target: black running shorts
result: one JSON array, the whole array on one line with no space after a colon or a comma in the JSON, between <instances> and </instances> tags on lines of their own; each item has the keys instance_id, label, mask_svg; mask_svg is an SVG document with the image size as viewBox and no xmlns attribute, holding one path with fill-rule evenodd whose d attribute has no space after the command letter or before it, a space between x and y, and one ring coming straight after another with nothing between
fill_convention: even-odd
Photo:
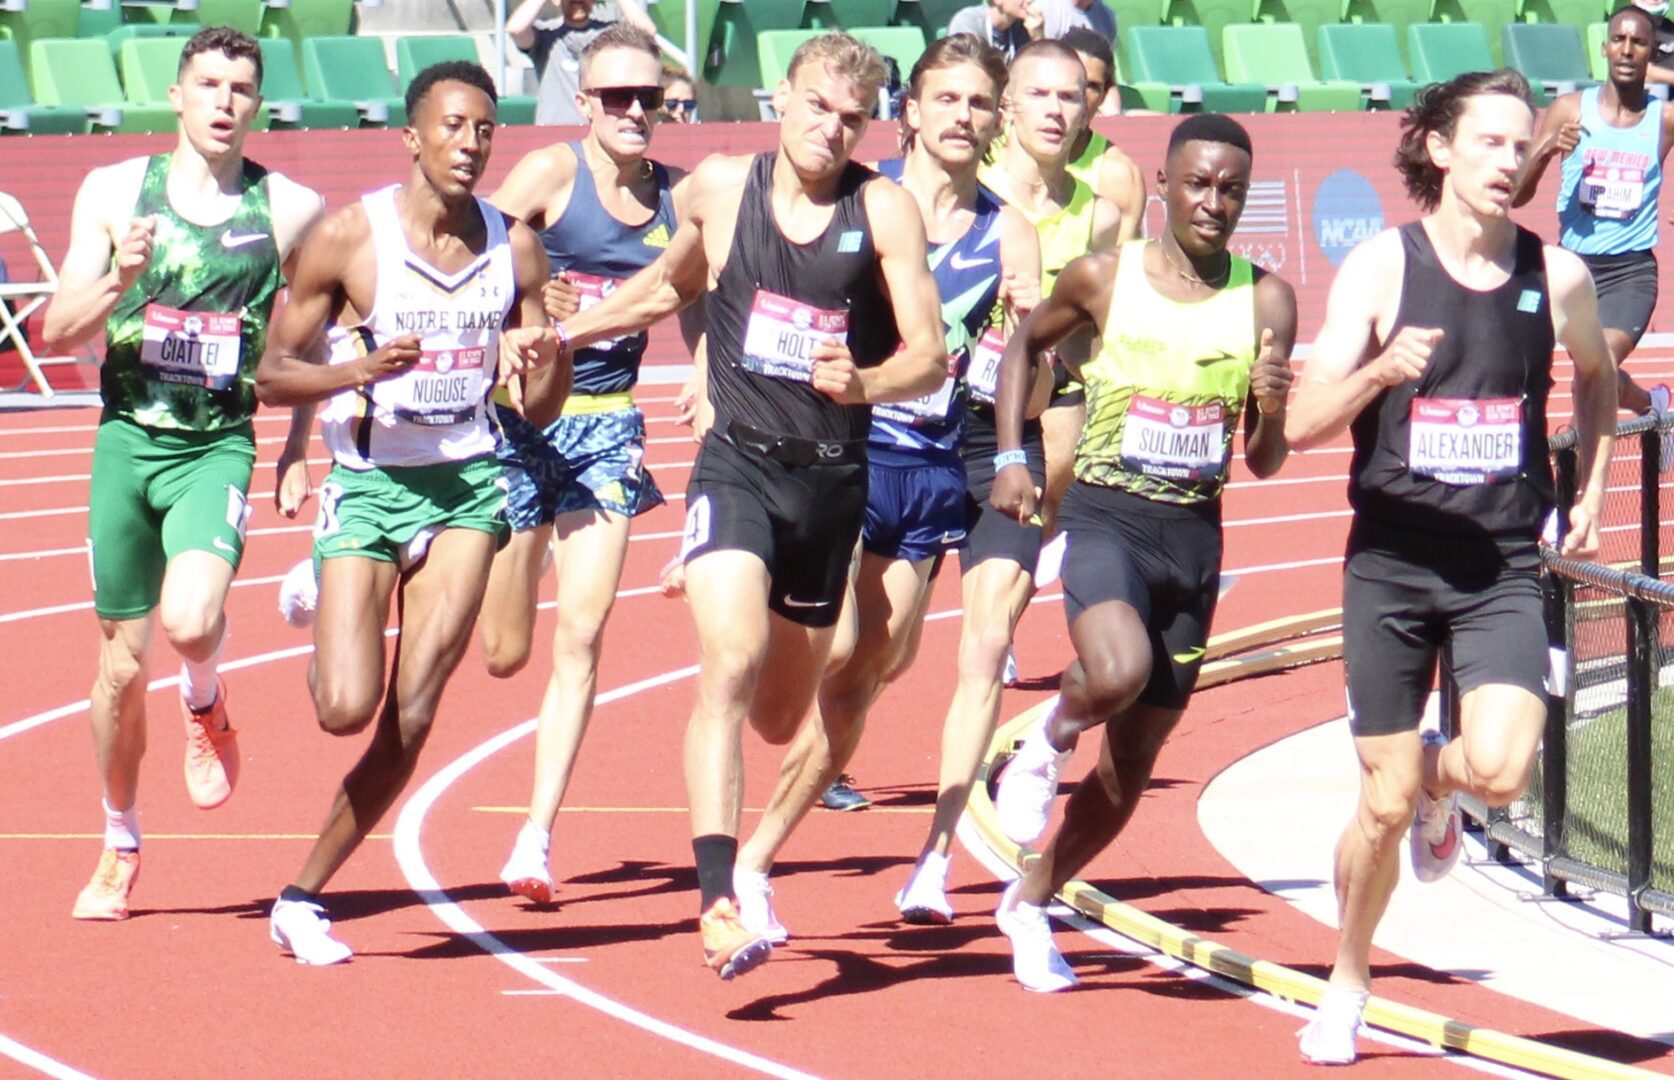
<instances>
[{"instance_id":1,"label":"black running shorts","mask_svg":"<svg viewBox=\"0 0 1674 1080\"><path fill-rule=\"evenodd\" d=\"M1615 255L1581 255L1594 280L1598 301L1600 326L1626 333L1636 345L1647 329L1654 310L1658 294L1658 267L1654 252L1648 250Z\"/></svg>"},{"instance_id":2,"label":"black running shorts","mask_svg":"<svg viewBox=\"0 0 1674 1080\"><path fill-rule=\"evenodd\" d=\"M1544 698L1548 658L1542 600L1538 581L1539 559L1534 542L1502 552L1490 544L1471 545L1467 553L1442 556L1457 545L1428 542L1376 540L1354 533L1345 562L1343 611L1345 675L1351 732L1358 737L1412 731L1419 726L1426 698L1434 685L1438 656L1444 656L1461 695L1489 684L1514 685Z\"/></svg>"},{"instance_id":3,"label":"black running shorts","mask_svg":"<svg viewBox=\"0 0 1674 1080\"><path fill-rule=\"evenodd\" d=\"M1062 574L1066 614L1072 628L1084 612L1100 604L1117 601L1132 608L1149 630L1153 671L1137 702L1160 709L1183 710L1197 681L1219 592L1222 544L1218 502L1191 506L1161 503L1113 488L1076 481L1067 490L1059 516L1060 529L1068 536Z\"/></svg>"},{"instance_id":4,"label":"black running shorts","mask_svg":"<svg viewBox=\"0 0 1674 1080\"><path fill-rule=\"evenodd\" d=\"M1034 574L1042 542L1042 527L1021 523L995 509L989 502L995 475L993 462L996 446L992 419L973 412L967 417L966 438L960 449L965 462L967 492L966 497L965 539L959 547L962 572L968 572L983 561L996 558L1013 561L1026 572ZM1044 489L1045 481L1044 453L1039 422L1032 420L1025 424L1023 449L1027 455L1027 466L1037 488Z\"/></svg>"}]
</instances>

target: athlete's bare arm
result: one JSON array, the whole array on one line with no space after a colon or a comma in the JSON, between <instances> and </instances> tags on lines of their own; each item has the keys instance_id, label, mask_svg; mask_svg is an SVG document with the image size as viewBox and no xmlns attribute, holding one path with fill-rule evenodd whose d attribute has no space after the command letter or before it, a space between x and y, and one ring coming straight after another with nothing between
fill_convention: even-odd
<instances>
[{"instance_id":1,"label":"athlete's bare arm","mask_svg":"<svg viewBox=\"0 0 1674 1080\"><path fill-rule=\"evenodd\" d=\"M1379 354L1372 351L1392 326L1402 290L1404 256L1398 231L1390 228L1355 248L1339 269L1329 295L1326 320L1316 339L1284 428L1291 448L1304 451L1336 438L1383 389L1418 377L1427 365L1432 346L1441 339L1441 329L1406 326Z\"/></svg>"},{"instance_id":2,"label":"athlete's bare arm","mask_svg":"<svg viewBox=\"0 0 1674 1080\"><path fill-rule=\"evenodd\" d=\"M60 285L44 314L43 343L49 352L66 353L92 339L102 330L118 299L136 279L150 261L154 224L152 218L133 218L148 159L136 158L90 171L79 189L73 206L68 249L59 272Z\"/></svg>"},{"instance_id":3,"label":"athlete's bare arm","mask_svg":"<svg viewBox=\"0 0 1674 1080\"><path fill-rule=\"evenodd\" d=\"M295 278L302 240L324 214L324 200L317 192L273 171L268 177L269 198L276 245L287 283ZM293 406L285 444L276 463L275 507L285 517L294 519L311 496L311 482L307 466L307 454L315 412L314 402ZM323 358L324 336L316 339L313 347L316 358Z\"/></svg>"},{"instance_id":4,"label":"athlete's bare arm","mask_svg":"<svg viewBox=\"0 0 1674 1080\"><path fill-rule=\"evenodd\" d=\"M1007 204L1002 207L999 219L1002 277L1000 296L1005 308L1003 327L1008 336L1024 318L1041 302L1041 260L1038 233L1019 210ZM1026 414L1029 418L1038 417L1049 404L1053 385L1050 366L1042 363L1037 370L1029 395Z\"/></svg>"},{"instance_id":5,"label":"athlete's bare arm","mask_svg":"<svg viewBox=\"0 0 1674 1080\"><path fill-rule=\"evenodd\" d=\"M557 418L572 388L573 364L571 355L559 356L550 335L531 336L525 359L532 370L521 372L501 366L500 380L511 386L514 405L518 405L530 423L543 428ZM521 221L508 220L508 233L513 255L517 297L507 317L503 337L514 342L524 335L517 335L516 330L532 328L544 331L548 325L542 291L548 279L550 261L536 232ZM518 350L502 349L502 365L510 361ZM523 386L517 385L519 375Z\"/></svg>"},{"instance_id":6,"label":"athlete's bare arm","mask_svg":"<svg viewBox=\"0 0 1674 1080\"><path fill-rule=\"evenodd\" d=\"M1522 207L1533 197L1546 169L1553 159L1565 156L1576 148L1581 134L1580 115L1580 92L1573 92L1559 96L1543 113L1533 141L1534 150L1530 153L1513 193L1513 207Z\"/></svg>"},{"instance_id":7,"label":"athlete's bare arm","mask_svg":"<svg viewBox=\"0 0 1674 1080\"><path fill-rule=\"evenodd\" d=\"M1124 214L1118 205L1106 199L1100 197L1095 199L1094 217L1089 244L1089 252L1097 252L1113 250L1124 237ZM1132 227L1137 230L1137 223Z\"/></svg>"},{"instance_id":8,"label":"athlete's bare arm","mask_svg":"<svg viewBox=\"0 0 1674 1080\"><path fill-rule=\"evenodd\" d=\"M1122 242L1137 238L1141 235L1147 191L1142 172L1132 158L1112 143L1101 156L1098 172L1099 188L1096 194L1116 207L1121 215L1117 241Z\"/></svg>"},{"instance_id":9,"label":"athlete's bare arm","mask_svg":"<svg viewBox=\"0 0 1674 1080\"><path fill-rule=\"evenodd\" d=\"M1289 357L1294 345L1297 317L1294 289L1287 282L1273 274L1264 274L1255 285L1258 353L1251 375L1250 390L1244 418L1246 464L1257 478L1266 478L1277 472L1288 454L1289 445L1285 437L1285 405L1292 378Z\"/></svg>"},{"instance_id":10,"label":"athlete's bare arm","mask_svg":"<svg viewBox=\"0 0 1674 1080\"><path fill-rule=\"evenodd\" d=\"M1589 558L1598 554L1598 528L1609 469L1618 405L1616 367L1598 320L1596 292L1590 275L1580 258L1561 248L1548 245L1545 249L1548 286L1555 334L1574 362L1574 419L1578 433L1578 475L1582 480L1562 545L1562 554L1573 557Z\"/></svg>"},{"instance_id":11,"label":"athlete's bare arm","mask_svg":"<svg viewBox=\"0 0 1674 1080\"><path fill-rule=\"evenodd\" d=\"M561 215L568 202L578 164L577 156L567 144L557 144L532 151L517 162L500 187L489 199L493 205L536 229L544 228Z\"/></svg>"}]
</instances>

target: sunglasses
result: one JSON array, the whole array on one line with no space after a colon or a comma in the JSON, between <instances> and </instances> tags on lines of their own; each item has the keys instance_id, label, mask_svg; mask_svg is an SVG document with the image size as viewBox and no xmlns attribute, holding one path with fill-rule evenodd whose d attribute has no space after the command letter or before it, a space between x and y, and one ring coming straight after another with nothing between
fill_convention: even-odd
<instances>
[{"instance_id":1,"label":"sunglasses","mask_svg":"<svg viewBox=\"0 0 1674 1080\"><path fill-rule=\"evenodd\" d=\"M695 109L696 102L694 98L664 98L664 106L668 111L675 112L691 111Z\"/></svg>"},{"instance_id":2,"label":"sunglasses","mask_svg":"<svg viewBox=\"0 0 1674 1080\"><path fill-rule=\"evenodd\" d=\"M660 109L664 102L664 90L660 87L638 86L640 87L619 87L589 88L584 92L598 99L604 108L611 111L627 111L636 100L643 111L649 113Z\"/></svg>"}]
</instances>

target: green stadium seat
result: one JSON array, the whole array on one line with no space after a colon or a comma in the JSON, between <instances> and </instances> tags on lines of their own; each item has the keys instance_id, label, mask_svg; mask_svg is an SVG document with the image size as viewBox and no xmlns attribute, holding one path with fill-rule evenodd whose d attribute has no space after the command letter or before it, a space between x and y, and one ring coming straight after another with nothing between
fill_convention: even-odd
<instances>
[{"instance_id":1,"label":"green stadium seat","mask_svg":"<svg viewBox=\"0 0 1674 1080\"><path fill-rule=\"evenodd\" d=\"M722 0L716 16L703 67L702 78L713 86L730 86L757 89L767 85L758 52L758 37L766 31L807 29L802 19L805 4L789 0Z\"/></svg>"},{"instance_id":2,"label":"green stadium seat","mask_svg":"<svg viewBox=\"0 0 1674 1080\"><path fill-rule=\"evenodd\" d=\"M0 39L0 132L12 134L81 134L89 131L90 121L84 108L38 105L32 96L17 44L9 39Z\"/></svg>"},{"instance_id":3,"label":"green stadium seat","mask_svg":"<svg viewBox=\"0 0 1674 1080\"><path fill-rule=\"evenodd\" d=\"M1519 0L1518 21L1536 23L1565 23L1583 28L1608 17L1617 5L1605 0Z\"/></svg>"},{"instance_id":4,"label":"green stadium seat","mask_svg":"<svg viewBox=\"0 0 1674 1080\"><path fill-rule=\"evenodd\" d=\"M1535 24L1513 23L1503 27L1503 49L1507 65L1521 72L1536 89L1550 95L1569 91L1591 82L1591 73L1577 28L1567 24Z\"/></svg>"},{"instance_id":5,"label":"green stadium seat","mask_svg":"<svg viewBox=\"0 0 1674 1080\"><path fill-rule=\"evenodd\" d=\"M1504 66L1501 31L1504 27L1517 21L1517 0L1435 0L1431 21L1444 23L1457 22L1472 22L1481 26L1489 44L1494 67Z\"/></svg>"},{"instance_id":6,"label":"green stadium seat","mask_svg":"<svg viewBox=\"0 0 1674 1080\"><path fill-rule=\"evenodd\" d=\"M263 0L197 0L198 5L195 13L177 12L173 21L177 23L184 21L182 17L194 13L196 18L191 20L198 26L230 26L253 36L259 35L267 7Z\"/></svg>"},{"instance_id":7,"label":"green stadium seat","mask_svg":"<svg viewBox=\"0 0 1674 1080\"><path fill-rule=\"evenodd\" d=\"M1204 28L1197 26L1134 27L1129 34L1129 47L1133 65L1130 76L1142 83L1160 83L1171 87L1170 112L1196 112L1259 113L1267 110L1267 90L1263 84L1229 84L1220 78Z\"/></svg>"},{"instance_id":8,"label":"green stadium seat","mask_svg":"<svg viewBox=\"0 0 1674 1080\"><path fill-rule=\"evenodd\" d=\"M264 15L261 30L262 37L288 37L300 58L306 56L303 41L316 36L342 36L352 33L354 13L352 0L290 0L285 7L268 7Z\"/></svg>"},{"instance_id":9,"label":"green stadium seat","mask_svg":"<svg viewBox=\"0 0 1674 1080\"><path fill-rule=\"evenodd\" d=\"M404 99L396 94L381 40L371 37L349 36L321 36L307 38L302 49L303 68L310 95L317 101L354 102L363 123L372 126L404 126L406 122Z\"/></svg>"},{"instance_id":10,"label":"green stadium seat","mask_svg":"<svg viewBox=\"0 0 1674 1080\"><path fill-rule=\"evenodd\" d=\"M141 39L177 39L183 47L185 40L197 31L197 27L189 24L132 23L122 25L105 36L113 58L119 62L122 48L126 41Z\"/></svg>"},{"instance_id":11,"label":"green stadium seat","mask_svg":"<svg viewBox=\"0 0 1674 1080\"><path fill-rule=\"evenodd\" d=\"M310 129L329 128L353 128L359 125L359 111L352 102L321 102L310 97L305 89L292 43L287 38L263 38L259 42L263 58L263 96L271 111L274 128Z\"/></svg>"},{"instance_id":12,"label":"green stadium seat","mask_svg":"<svg viewBox=\"0 0 1674 1080\"><path fill-rule=\"evenodd\" d=\"M1410 69L1415 80L1421 84L1446 81L1466 72L1492 70L1494 66L1486 38L1481 27L1471 23L1412 24L1407 30L1409 47Z\"/></svg>"},{"instance_id":13,"label":"green stadium seat","mask_svg":"<svg viewBox=\"0 0 1674 1080\"><path fill-rule=\"evenodd\" d=\"M758 88L767 91L773 90L787 75L790 59L799 45L823 32L817 29L767 30L758 35L757 43L761 80Z\"/></svg>"},{"instance_id":14,"label":"green stadium seat","mask_svg":"<svg viewBox=\"0 0 1674 1080\"><path fill-rule=\"evenodd\" d=\"M1410 79L1401 63L1395 30L1384 24L1363 23L1322 25L1318 29L1321 77L1328 79L1347 80L1361 84L1371 106L1404 109L1409 105L1419 86Z\"/></svg>"},{"instance_id":15,"label":"green stadium seat","mask_svg":"<svg viewBox=\"0 0 1674 1080\"><path fill-rule=\"evenodd\" d=\"M1310 64L1317 71L1322 71L1318 33L1320 26L1338 23L1341 15L1342 0L1255 0L1255 20L1264 23L1293 23L1301 29Z\"/></svg>"},{"instance_id":16,"label":"green stadium seat","mask_svg":"<svg viewBox=\"0 0 1674 1080\"><path fill-rule=\"evenodd\" d=\"M126 102L108 46L104 41L93 39L37 39L31 43L32 62L29 67L31 89L37 102L47 105L80 107L91 117L96 130L130 133L172 132L177 124L175 114L170 106L136 105Z\"/></svg>"},{"instance_id":17,"label":"green stadium seat","mask_svg":"<svg viewBox=\"0 0 1674 1080\"><path fill-rule=\"evenodd\" d=\"M1585 32L1585 47L1592 79L1602 82L1608 79L1608 62L1603 54L1603 46L1608 36L1608 22L1595 22L1587 25Z\"/></svg>"},{"instance_id":18,"label":"green stadium seat","mask_svg":"<svg viewBox=\"0 0 1674 1080\"><path fill-rule=\"evenodd\" d=\"M832 0L806 0L803 13L803 28L814 29L840 29Z\"/></svg>"},{"instance_id":19,"label":"green stadium seat","mask_svg":"<svg viewBox=\"0 0 1674 1080\"><path fill-rule=\"evenodd\" d=\"M846 29L868 27L889 27L895 18L896 0L832 0L831 7L837 23ZM920 29L921 41L924 35Z\"/></svg>"},{"instance_id":20,"label":"green stadium seat","mask_svg":"<svg viewBox=\"0 0 1674 1080\"><path fill-rule=\"evenodd\" d=\"M1170 88L1166 84L1151 82L1144 82L1132 84L1118 82L1115 88L1123 112L1142 110L1166 114L1170 111L1172 95Z\"/></svg>"},{"instance_id":21,"label":"green stadium seat","mask_svg":"<svg viewBox=\"0 0 1674 1080\"><path fill-rule=\"evenodd\" d=\"M1178 27L1202 27L1206 33L1216 69L1224 73L1224 28L1230 25L1248 24L1252 22L1255 10L1253 0L1164 0L1161 20L1164 25Z\"/></svg>"},{"instance_id":22,"label":"green stadium seat","mask_svg":"<svg viewBox=\"0 0 1674 1080\"><path fill-rule=\"evenodd\" d=\"M476 40L466 35L417 35L398 38L396 42L397 84L403 93L416 75L425 68L438 63L458 60L480 62ZM502 95L498 102L499 120L505 124L529 124L534 122L537 100L534 96Z\"/></svg>"},{"instance_id":23,"label":"green stadium seat","mask_svg":"<svg viewBox=\"0 0 1674 1080\"><path fill-rule=\"evenodd\" d=\"M927 45L921 30L917 27L857 26L848 30L855 38L874 47L885 57L894 60L897 67L904 86L913 67Z\"/></svg>"},{"instance_id":24,"label":"green stadium seat","mask_svg":"<svg viewBox=\"0 0 1674 1080\"><path fill-rule=\"evenodd\" d=\"M1272 103L1276 111L1323 112L1327 111L1350 112L1363 109L1361 88L1358 82L1317 80L1309 63L1300 27L1292 23L1234 24L1223 28L1227 78L1233 82L1265 84L1276 96Z\"/></svg>"},{"instance_id":25,"label":"green stadium seat","mask_svg":"<svg viewBox=\"0 0 1674 1080\"><path fill-rule=\"evenodd\" d=\"M75 35L79 37L103 37L124 25L121 6L113 2L108 8L99 8L86 5L82 8Z\"/></svg>"},{"instance_id":26,"label":"green stadium seat","mask_svg":"<svg viewBox=\"0 0 1674 1080\"><path fill-rule=\"evenodd\" d=\"M1127 34L1133 27L1161 25L1163 16L1163 0L1105 0L1106 6L1112 10L1116 17L1118 32L1114 47L1119 68L1125 71L1130 67L1127 43Z\"/></svg>"},{"instance_id":27,"label":"green stadium seat","mask_svg":"<svg viewBox=\"0 0 1674 1080\"><path fill-rule=\"evenodd\" d=\"M1408 31L1409 26L1424 24L1430 20L1433 0L1344 0L1342 21L1357 23L1380 23L1392 26L1403 49L1402 62L1420 83L1426 81L1419 75L1410 51Z\"/></svg>"},{"instance_id":28,"label":"green stadium seat","mask_svg":"<svg viewBox=\"0 0 1674 1080\"><path fill-rule=\"evenodd\" d=\"M690 71L701 68L706 47L711 38L720 0L658 0L648 6L647 10L662 37L684 49L686 45L686 13L690 3L697 6L697 35L694 49L697 55L690 59L687 66Z\"/></svg>"},{"instance_id":29,"label":"green stadium seat","mask_svg":"<svg viewBox=\"0 0 1674 1080\"><path fill-rule=\"evenodd\" d=\"M29 0L20 10L12 10L10 6L0 7L0 37L15 41L27 73L32 65L31 44L34 40L44 38L69 38L77 36L82 11L80 0Z\"/></svg>"},{"instance_id":30,"label":"green stadium seat","mask_svg":"<svg viewBox=\"0 0 1674 1080\"><path fill-rule=\"evenodd\" d=\"M927 42L944 35L950 20L958 11L972 4L977 0L898 0L893 21L894 25L912 25L919 27ZM1154 0L1159 6L1162 0Z\"/></svg>"},{"instance_id":31,"label":"green stadium seat","mask_svg":"<svg viewBox=\"0 0 1674 1080\"><path fill-rule=\"evenodd\" d=\"M128 38L122 42L118 55L118 67L127 102L139 105L168 105L168 89L177 82L180 58L186 42L184 38L174 37Z\"/></svg>"}]
</instances>

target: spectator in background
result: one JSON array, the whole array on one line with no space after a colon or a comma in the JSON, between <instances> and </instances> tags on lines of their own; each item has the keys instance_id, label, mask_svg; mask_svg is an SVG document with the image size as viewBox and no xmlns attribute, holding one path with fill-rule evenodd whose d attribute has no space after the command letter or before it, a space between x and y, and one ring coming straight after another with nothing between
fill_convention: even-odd
<instances>
[{"instance_id":1,"label":"spectator in background","mask_svg":"<svg viewBox=\"0 0 1674 1080\"><path fill-rule=\"evenodd\" d=\"M1674 21L1668 16L1669 0L1635 0L1636 6L1651 15L1655 24L1656 43L1652 55L1647 81L1666 85L1674 83Z\"/></svg>"},{"instance_id":2,"label":"spectator in background","mask_svg":"<svg viewBox=\"0 0 1674 1080\"><path fill-rule=\"evenodd\" d=\"M682 123L697 123L699 119L694 78L677 68L666 68L665 73L663 116L665 122Z\"/></svg>"},{"instance_id":3,"label":"spectator in background","mask_svg":"<svg viewBox=\"0 0 1674 1080\"><path fill-rule=\"evenodd\" d=\"M1021 47L1030 41L1042 38L1057 39L1075 27L1087 27L1114 42L1116 30L1114 15L1100 0L990 0L986 3L958 10L949 22L948 34L970 33L1001 50L1009 63Z\"/></svg>"},{"instance_id":4,"label":"spectator in background","mask_svg":"<svg viewBox=\"0 0 1674 1080\"><path fill-rule=\"evenodd\" d=\"M507 19L506 33L517 47L527 53L540 76L536 123L548 125L583 125L587 122L577 101L580 90L581 53L601 33L614 22L623 21L654 37L658 33L641 0L550 0L550 6L558 11L559 18L539 18L549 5L549 0L523 0Z\"/></svg>"}]
</instances>

